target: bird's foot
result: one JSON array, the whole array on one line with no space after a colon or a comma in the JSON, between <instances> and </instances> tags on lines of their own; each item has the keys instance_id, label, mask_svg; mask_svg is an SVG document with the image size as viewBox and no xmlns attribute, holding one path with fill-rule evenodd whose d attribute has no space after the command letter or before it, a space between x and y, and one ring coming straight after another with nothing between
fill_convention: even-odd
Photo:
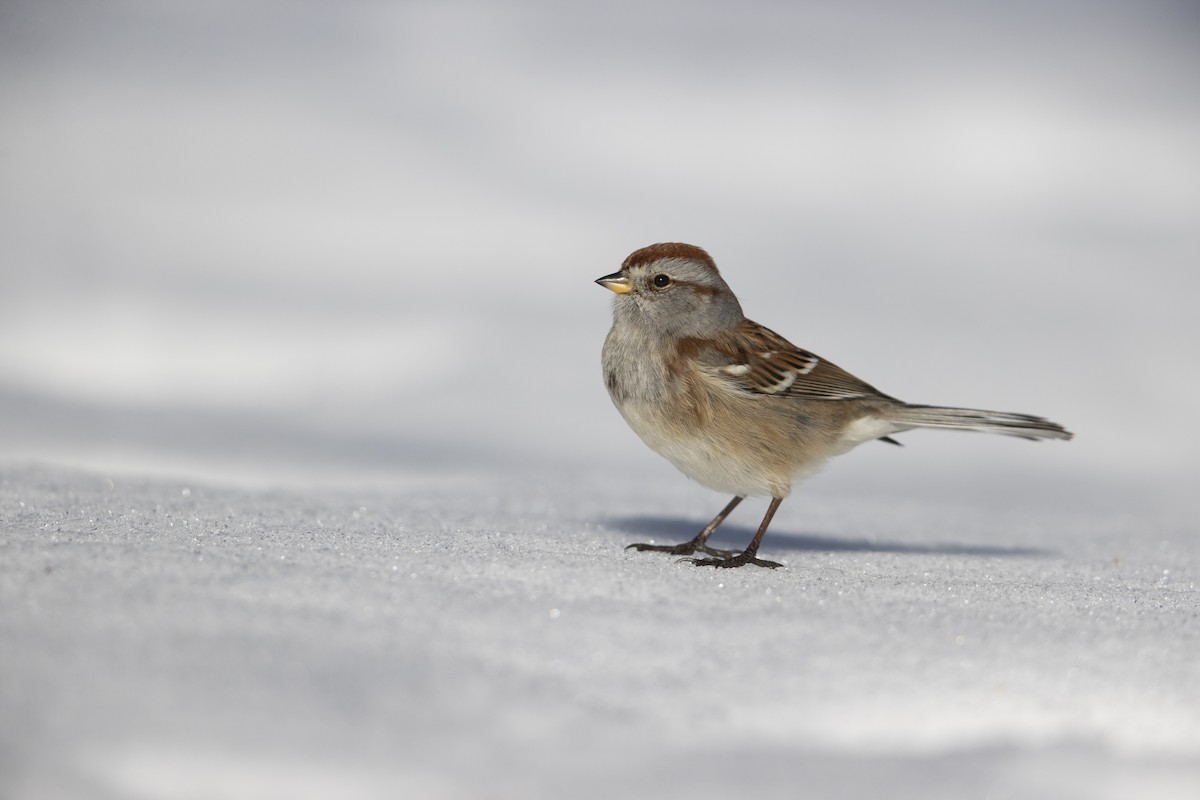
<instances>
[{"instance_id":1,"label":"bird's foot","mask_svg":"<svg viewBox=\"0 0 1200 800\"><path fill-rule=\"evenodd\" d=\"M699 552L718 558L732 558L737 555L736 551L718 549L692 540L678 545L658 545L646 543L636 543L626 546L626 550L633 549L640 552L664 552L672 555L687 556Z\"/></svg>"},{"instance_id":2,"label":"bird's foot","mask_svg":"<svg viewBox=\"0 0 1200 800\"><path fill-rule=\"evenodd\" d=\"M743 552L735 555L731 554L726 557L702 558L686 558L680 560L689 562L696 566L710 566L718 568L731 568L744 566L750 564L773 569L783 566L781 563L764 559L757 558L754 554Z\"/></svg>"}]
</instances>

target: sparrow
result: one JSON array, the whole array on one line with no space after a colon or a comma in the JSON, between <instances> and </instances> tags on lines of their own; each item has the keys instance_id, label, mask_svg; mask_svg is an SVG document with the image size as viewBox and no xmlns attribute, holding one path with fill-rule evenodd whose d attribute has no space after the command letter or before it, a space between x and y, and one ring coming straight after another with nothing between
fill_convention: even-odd
<instances>
[{"instance_id":1,"label":"sparrow","mask_svg":"<svg viewBox=\"0 0 1200 800\"><path fill-rule=\"evenodd\" d=\"M1058 424L1038 416L975 409L909 404L883 393L829 361L799 347L747 317L707 251L686 243L658 243L634 251L617 271L595 281L614 293L613 322L602 350L603 381L614 404L631 429L651 448L689 477L709 488L734 497L692 540L678 545L632 544L626 549L706 556L684 559L696 565L727 568L755 565L774 569L782 564L756 556L776 510L798 482L818 471L827 460L873 439L899 445L892 435L916 428L935 428L1004 434L1029 439L1070 439L1074 435ZM772 498L752 541L740 552L715 549L706 543L714 532L747 495Z\"/></svg>"}]
</instances>

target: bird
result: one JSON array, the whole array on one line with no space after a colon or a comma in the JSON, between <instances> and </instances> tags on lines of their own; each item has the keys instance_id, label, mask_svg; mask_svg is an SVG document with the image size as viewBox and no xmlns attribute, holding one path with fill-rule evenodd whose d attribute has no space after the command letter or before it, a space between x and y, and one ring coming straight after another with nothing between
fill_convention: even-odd
<instances>
[{"instance_id":1,"label":"bird","mask_svg":"<svg viewBox=\"0 0 1200 800\"><path fill-rule=\"evenodd\" d=\"M777 509L798 482L818 471L830 459L874 439L899 445L892 435L919 428L979 431L1032 439L1070 440L1074 435L1056 422L1034 415L906 403L886 394L822 357L796 346L777 333L747 318L712 257L697 245L667 241L640 248L626 257L619 270L594 281L615 293L612 326L605 339L601 359L605 386L617 410L641 440L691 479L734 498L691 540L674 546L635 542L625 549L673 553L696 565L727 569L751 565L774 569L782 564L758 557L758 550ZM709 537L747 496L770 497L768 508L749 544L741 552L710 547Z\"/></svg>"}]
</instances>

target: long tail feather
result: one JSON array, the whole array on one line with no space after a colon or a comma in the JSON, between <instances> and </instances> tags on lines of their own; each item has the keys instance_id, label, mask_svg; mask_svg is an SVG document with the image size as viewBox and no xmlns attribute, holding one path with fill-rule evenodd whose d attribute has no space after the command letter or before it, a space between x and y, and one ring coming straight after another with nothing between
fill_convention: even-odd
<instances>
[{"instance_id":1,"label":"long tail feather","mask_svg":"<svg viewBox=\"0 0 1200 800\"><path fill-rule=\"evenodd\" d=\"M1015 436L1032 440L1045 439L1071 440L1073 434L1060 425L1044 418L1031 415L973 409L917 405L904 405L897 409L889 418L898 424L922 427L980 431Z\"/></svg>"}]
</instances>

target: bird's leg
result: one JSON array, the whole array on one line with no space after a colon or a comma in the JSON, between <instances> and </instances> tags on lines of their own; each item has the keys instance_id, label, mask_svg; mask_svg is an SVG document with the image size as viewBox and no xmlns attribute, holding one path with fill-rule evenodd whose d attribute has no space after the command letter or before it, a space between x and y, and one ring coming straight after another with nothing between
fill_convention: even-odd
<instances>
[{"instance_id":1,"label":"bird's leg","mask_svg":"<svg viewBox=\"0 0 1200 800\"><path fill-rule=\"evenodd\" d=\"M702 530L691 541L676 545L657 545L645 543L637 543L629 545L625 549L634 549L638 551L649 551L664 552L676 555L690 555L697 552L702 552L715 556L728 558L737 555L732 551L721 550L710 547L706 544L707 540L744 498L736 495L719 514Z\"/></svg>"},{"instance_id":2,"label":"bird's leg","mask_svg":"<svg viewBox=\"0 0 1200 800\"><path fill-rule=\"evenodd\" d=\"M753 539L742 553L725 557L701 558L685 559L698 566L710 566L722 568L740 567L749 564L771 568L776 568L782 566L779 562L756 558L758 548L775 513L784 498L774 496Z\"/></svg>"}]
</instances>

